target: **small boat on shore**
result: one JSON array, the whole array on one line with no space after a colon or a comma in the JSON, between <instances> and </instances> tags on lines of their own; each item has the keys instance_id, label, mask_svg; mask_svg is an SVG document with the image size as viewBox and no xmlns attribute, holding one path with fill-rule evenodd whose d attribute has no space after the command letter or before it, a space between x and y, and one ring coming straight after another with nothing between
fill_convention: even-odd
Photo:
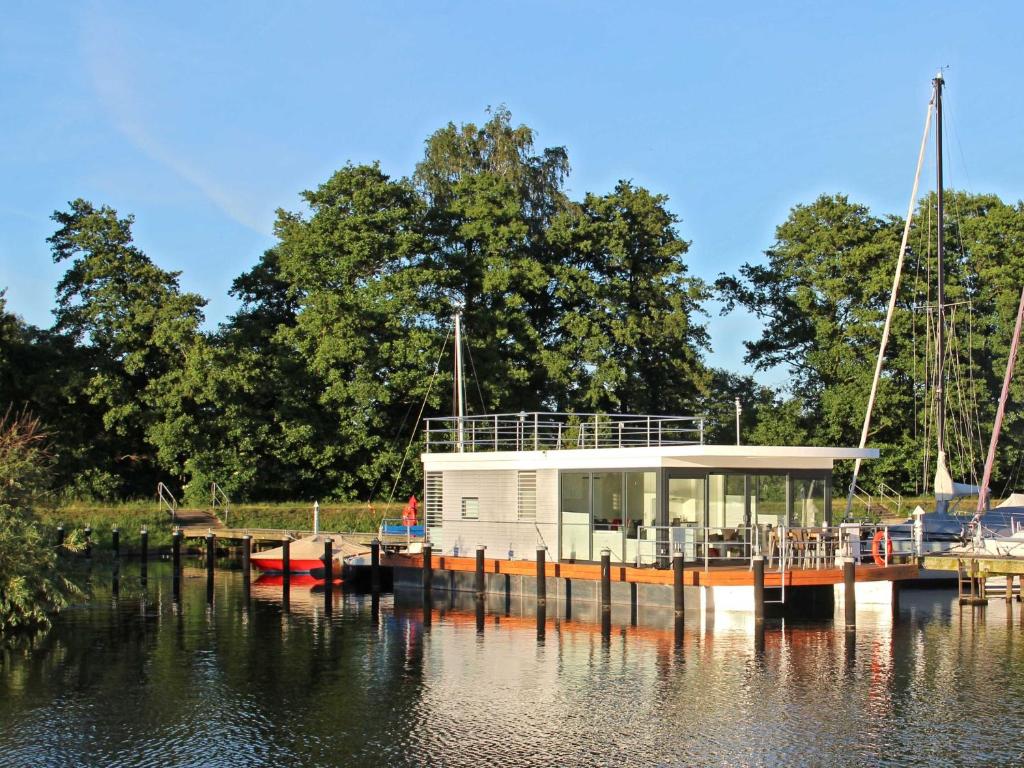
<instances>
[{"instance_id":1,"label":"small boat on shore","mask_svg":"<svg viewBox=\"0 0 1024 768\"><path fill-rule=\"evenodd\" d=\"M336 578L341 578L346 558L364 553L367 548L354 545L337 538L321 533L312 535L290 542L289 547L289 560L287 570L289 574L308 574L316 578L323 579L325 570L324 555L324 543L329 537L333 542L333 572ZM264 573L285 573L283 545L275 548L251 554L251 563Z\"/></svg>"}]
</instances>

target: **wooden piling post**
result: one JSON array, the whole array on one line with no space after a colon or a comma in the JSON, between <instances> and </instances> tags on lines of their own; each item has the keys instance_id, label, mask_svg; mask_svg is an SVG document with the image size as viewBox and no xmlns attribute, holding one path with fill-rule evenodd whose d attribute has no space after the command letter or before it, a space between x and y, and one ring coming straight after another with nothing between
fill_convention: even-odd
<instances>
[{"instance_id":1,"label":"wooden piling post","mask_svg":"<svg viewBox=\"0 0 1024 768\"><path fill-rule=\"evenodd\" d=\"M251 578L251 562L252 536L246 533L242 539L242 565L241 563L243 582L243 588L246 593L249 593Z\"/></svg>"},{"instance_id":2,"label":"wooden piling post","mask_svg":"<svg viewBox=\"0 0 1024 768\"><path fill-rule=\"evenodd\" d=\"M476 581L476 595L478 599L482 599L486 591L486 581L484 567L484 558L486 546L482 545L477 545L476 550L476 561L475 565Z\"/></svg>"},{"instance_id":3,"label":"wooden piling post","mask_svg":"<svg viewBox=\"0 0 1024 768\"><path fill-rule=\"evenodd\" d=\"M423 589L429 596L432 586L432 546L428 543L424 543L422 550L423 563L422 570Z\"/></svg>"},{"instance_id":4,"label":"wooden piling post","mask_svg":"<svg viewBox=\"0 0 1024 768\"><path fill-rule=\"evenodd\" d=\"M538 546L536 552L536 599L538 605L546 605L546 548L542 546Z\"/></svg>"},{"instance_id":5,"label":"wooden piling post","mask_svg":"<svg viewBox=\"0 0 1024 768\"><path fill-rule=\"evenodd\" d=\"M213 597L214 579L215 551L215 536L212 532L208 532L206 536L206 558L207 580L207 593L208 601L212 601Z\"/></svg>"},{"instance_id":6,"label":"wooden piling post","mask_svg":"<svg viewBox=\"0 0 1024 768\"><path fill-rule=\"evenodd\" d=\"M120 556L120 550L119 543L120 533L118 528L114 527L111 532L112 549L113 557L118 560Z\"/></svg>"},{"instance_id":7,"label":"wooden piling post","mask_svg":"<svg viewBox=\"0 0 1024 768\"><path fill-rule=\"evenodd\" d=\"M1013 575L1007 575L1005 581L1006 581L1005 600L1007 604L1011 604L1013 597L1013 585L1014 579Z\"/></svg>"},{"instance_id":8,"label":"wooden piling post","mask_svg":"<svg viewBox=\"0 0 1024 768\"><path fill-rule=\"evenodd\" d=\"M91 537L92 531L91 526L87 524L84 530L85 546L85 556L87 559L91 559L92 553L92 546Z\"/></svg>"},{"instance_id":9,"label":"wooden piling post","mask_svg":"<svg viewBox=\"0 0 1024 768\"><path fill-rule=\"evenodd\" d=\"M684 553L681 551L676 551L673 555L673 562L672 560L673 572L674 606L676 616L682 616L685 612L684 581Z\"/></svg>"},{"instance_id":10,"label":"wooden piling post","mask_svg":"<svg viewBox=\"0 0 1024 768\"><path fill-rule=\"evenodd\" d=\"M374 594L380 591L380 540L374 539L371 543L371 589Z\"/></svg>"},{"instance_id":11,"label":"wooden piling post","mask_svg":"<svg viewBox=\"0 0 1024 768\"><path fill-rule=\"evenodd\" d=\"M602 550L601 555L601 568L600 572L601 582L601 609L603 613L608 613L611 609L611 583L610 560L611 552L607 548Z\"/></svg>"},{"instance_id":12,"label":"wooden piling post","mask_svg":"<svg viewBox=\"0 0 1024 768\"><path fill-rule=\"evenodd\" d=\"M282 587L287 599L290 588L290 538L285 538L282 542Z\"/></svg>"},{"instance_id":13,"label":"wooden piling post","mask_svg":"<svg viewBox=\"0 0 1024 768\"><path fill-rule=\"evenodd\" d=\"M59 548L63 548L65 535L65 530L62 523L57 528L57 544Z\"/></svg>"},{"instance_id":14,"label":"wooden piling post","mask_svg":"<svg viewBox=\"0 0 1024 768\"><path fill-rule=\"evenodd\" d=\"M333 583L334 579L333 568L333 540L330 538L325 538L324 543L324 553L323 557L325 573L325 588L324 592L325 598L325 615L331 615L333 607Z\"/></svg>"},{"instance_id":15,"label":"wooden piling post","mask_svg":"<svg viewBox=\"0 0 1024 768\"><path fill-rule=\"evenodd\" d=\"M765 563L763 555L755 555L752 559L752 564L754 588L754 614L755 622L764 622L764 610L765 604L764 593Z\"/></svg>"},{"instance_id":16,"label":"wooden piling post","mask_svg":"<svg viewBox=\"0 0 1024 768\"><path fill-rule=\"evenodd\" d=\"M172 575L174 580L180 579L181 573L181 549L182 533L179 528L172 533Z\"/></svg>"},{"instance_id":17,"label":"wooden piling post","mask_svg":"<svg viewBox=\"0 0 1024 768\"><path fill-rule=\"evenodd\" d=\"M140 576L141 582L144 586L147 582L148 562L148 531L146 527L143 527L140 532L141 569Z\"/></svg>"},{"instance_id":18,"label":"wooden piling post","mask_svg":"<svg viewBox=\"0 0 1024 768\"><path fill-rule=\"evenodd\" d=\"M324 543L324 552L323 556L325 584L327 589L331 589L334 580L333 569L333 540L330 538L325 538Z\"/></svg>"},{"instance_id":19,"label":"wooden piling post","mask_svg":"<svg viewBox=\"0 0 1024 768\"><path fill-rule=\"evenodd\" d=\"M856 606L855 583L855 567L853 558L847 557L843 559L843 569L844 589L845 625L847 629L853 629L856 625Z\"/></svg>"}]
</instances>

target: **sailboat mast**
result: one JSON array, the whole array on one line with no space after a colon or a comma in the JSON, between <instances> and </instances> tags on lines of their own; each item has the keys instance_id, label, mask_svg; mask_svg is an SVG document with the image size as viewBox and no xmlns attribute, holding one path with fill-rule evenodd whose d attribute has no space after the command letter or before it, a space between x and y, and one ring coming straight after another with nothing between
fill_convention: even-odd
<instances>
[{"instance_id":1,"label":"sailboat mast","mask_svg":"<svg viewBox=\"0 0 1024 768\"><path fill-rule=\"evenodd\" d=\"M936 123L937 236L937 312L938 322L936 338L936 382L935 393L937 413L936 418L937 446L940 462L945 448L945 435L944 431L945 413L944 381L945 325L944 247L944 215L942 103L943 76L941 70L933 80Z\"/></svg>"},{"instance_id":2,"label":"sailboat mast","mask_svg":"<svg viewBox=\"0 0 1024 768\"><path fill-rule=\"evenodd\" d=\"M457 452L464 452L465 388L462 355L462 344L461 313L456 313L454 317L455 335L455 348L454 399L457 435Z\"/></svg>"}]
</instances>

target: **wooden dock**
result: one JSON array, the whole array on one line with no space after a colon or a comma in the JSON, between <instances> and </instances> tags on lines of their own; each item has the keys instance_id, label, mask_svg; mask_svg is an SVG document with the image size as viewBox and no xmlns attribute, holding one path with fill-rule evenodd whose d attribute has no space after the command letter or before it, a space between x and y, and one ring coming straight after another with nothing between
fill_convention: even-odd
<instances>
[{"instance_id":1,"label":"wooden dock","mask_svg":"<svg viewBox=\"0 0 1024 768\"><path fill-rule=\"evenodd\" d=\"M205 538L208 533L214 534L219 540L240 541L247 535L254 542L272 542L276 545L286 539L294 540L313 535L313 530L291 529L233 528L211 525L185 525L180 527L183 536L187 539ZM378 536L377 532L342 532L320 531L319 534L367 547L373 541L379 538L383 546L391 547L421 542L423 538L409 537L403 534Z\"/></svg>"},{"instance_id":2,"label":"wooden dock","mask_svg":"<svg viewBox=\"0 0 1024 768\"><path fill-rule=\"evenodd\" d=\"M960 571L966 570L971 571L978 577L1002 576L1019 575L1024 574L1024 558L1020 557L964 553L945 553L938 555L929 555L924 558L924 568L931 570Z\"/></svg>"},{"instance_id":3,"label":"wooden dock","mask_svg":"<svg viewBox=\"0 0 1024 768\"><path fill-rule=\"evenodd\" d=\"M1022 590L1018 593L1018 600L1024 592L1024 557L1008 555L998 555L980 552L949 552L937 555L930 555L923 558L923 567L932 570L953 571L957 573L959 604L979 606L988 604L988 578L1005 578L1004 596L1008 602L1012 599L1014 578L1019 579Z\"/></svg>"}]
</instances>

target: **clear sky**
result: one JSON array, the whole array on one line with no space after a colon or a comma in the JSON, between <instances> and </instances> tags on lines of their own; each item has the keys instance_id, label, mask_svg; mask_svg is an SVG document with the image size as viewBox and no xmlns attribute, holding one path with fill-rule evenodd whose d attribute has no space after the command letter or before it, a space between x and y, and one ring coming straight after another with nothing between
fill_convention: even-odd
<instances>
[{"instance_id":1,"label":"clear sky","mask_svg":"<svg viewBox=\"0 0 1024 768\"><path fill-rule=\"evenodd\" d=\"M0 279L11 309L36 325L50 326L54 287L63 269L53 264L45 239L55 228L48 215L77 196L136 215L135 240L161 267L182 271L182 285L208 298L207 318L212 327L235 309L226 289L271 243L275 208L299 208L298 192L319 184L344 163L375 161L393 176L410 175L428 134L449 122L484 121L487 105L507 104L516 120L535 128L539 146L565 145L572 164L571 193L607 192L623 177L669 196L683 236L693 243L688 259L693 274L708 279L761 256L792 205L840 191L882 213L905 213L932 76L940 65L947 70L948 184L1017 201L1024 196L1024 100L1018 79L1024 64L1024 4L1004 2L664 2L284 2L204 3L7 2L0 26ZM740 371L743 339L758 335L758 322L739 313L723 319L711 307L712 363Z\"/></svg>"}]
</instances>

